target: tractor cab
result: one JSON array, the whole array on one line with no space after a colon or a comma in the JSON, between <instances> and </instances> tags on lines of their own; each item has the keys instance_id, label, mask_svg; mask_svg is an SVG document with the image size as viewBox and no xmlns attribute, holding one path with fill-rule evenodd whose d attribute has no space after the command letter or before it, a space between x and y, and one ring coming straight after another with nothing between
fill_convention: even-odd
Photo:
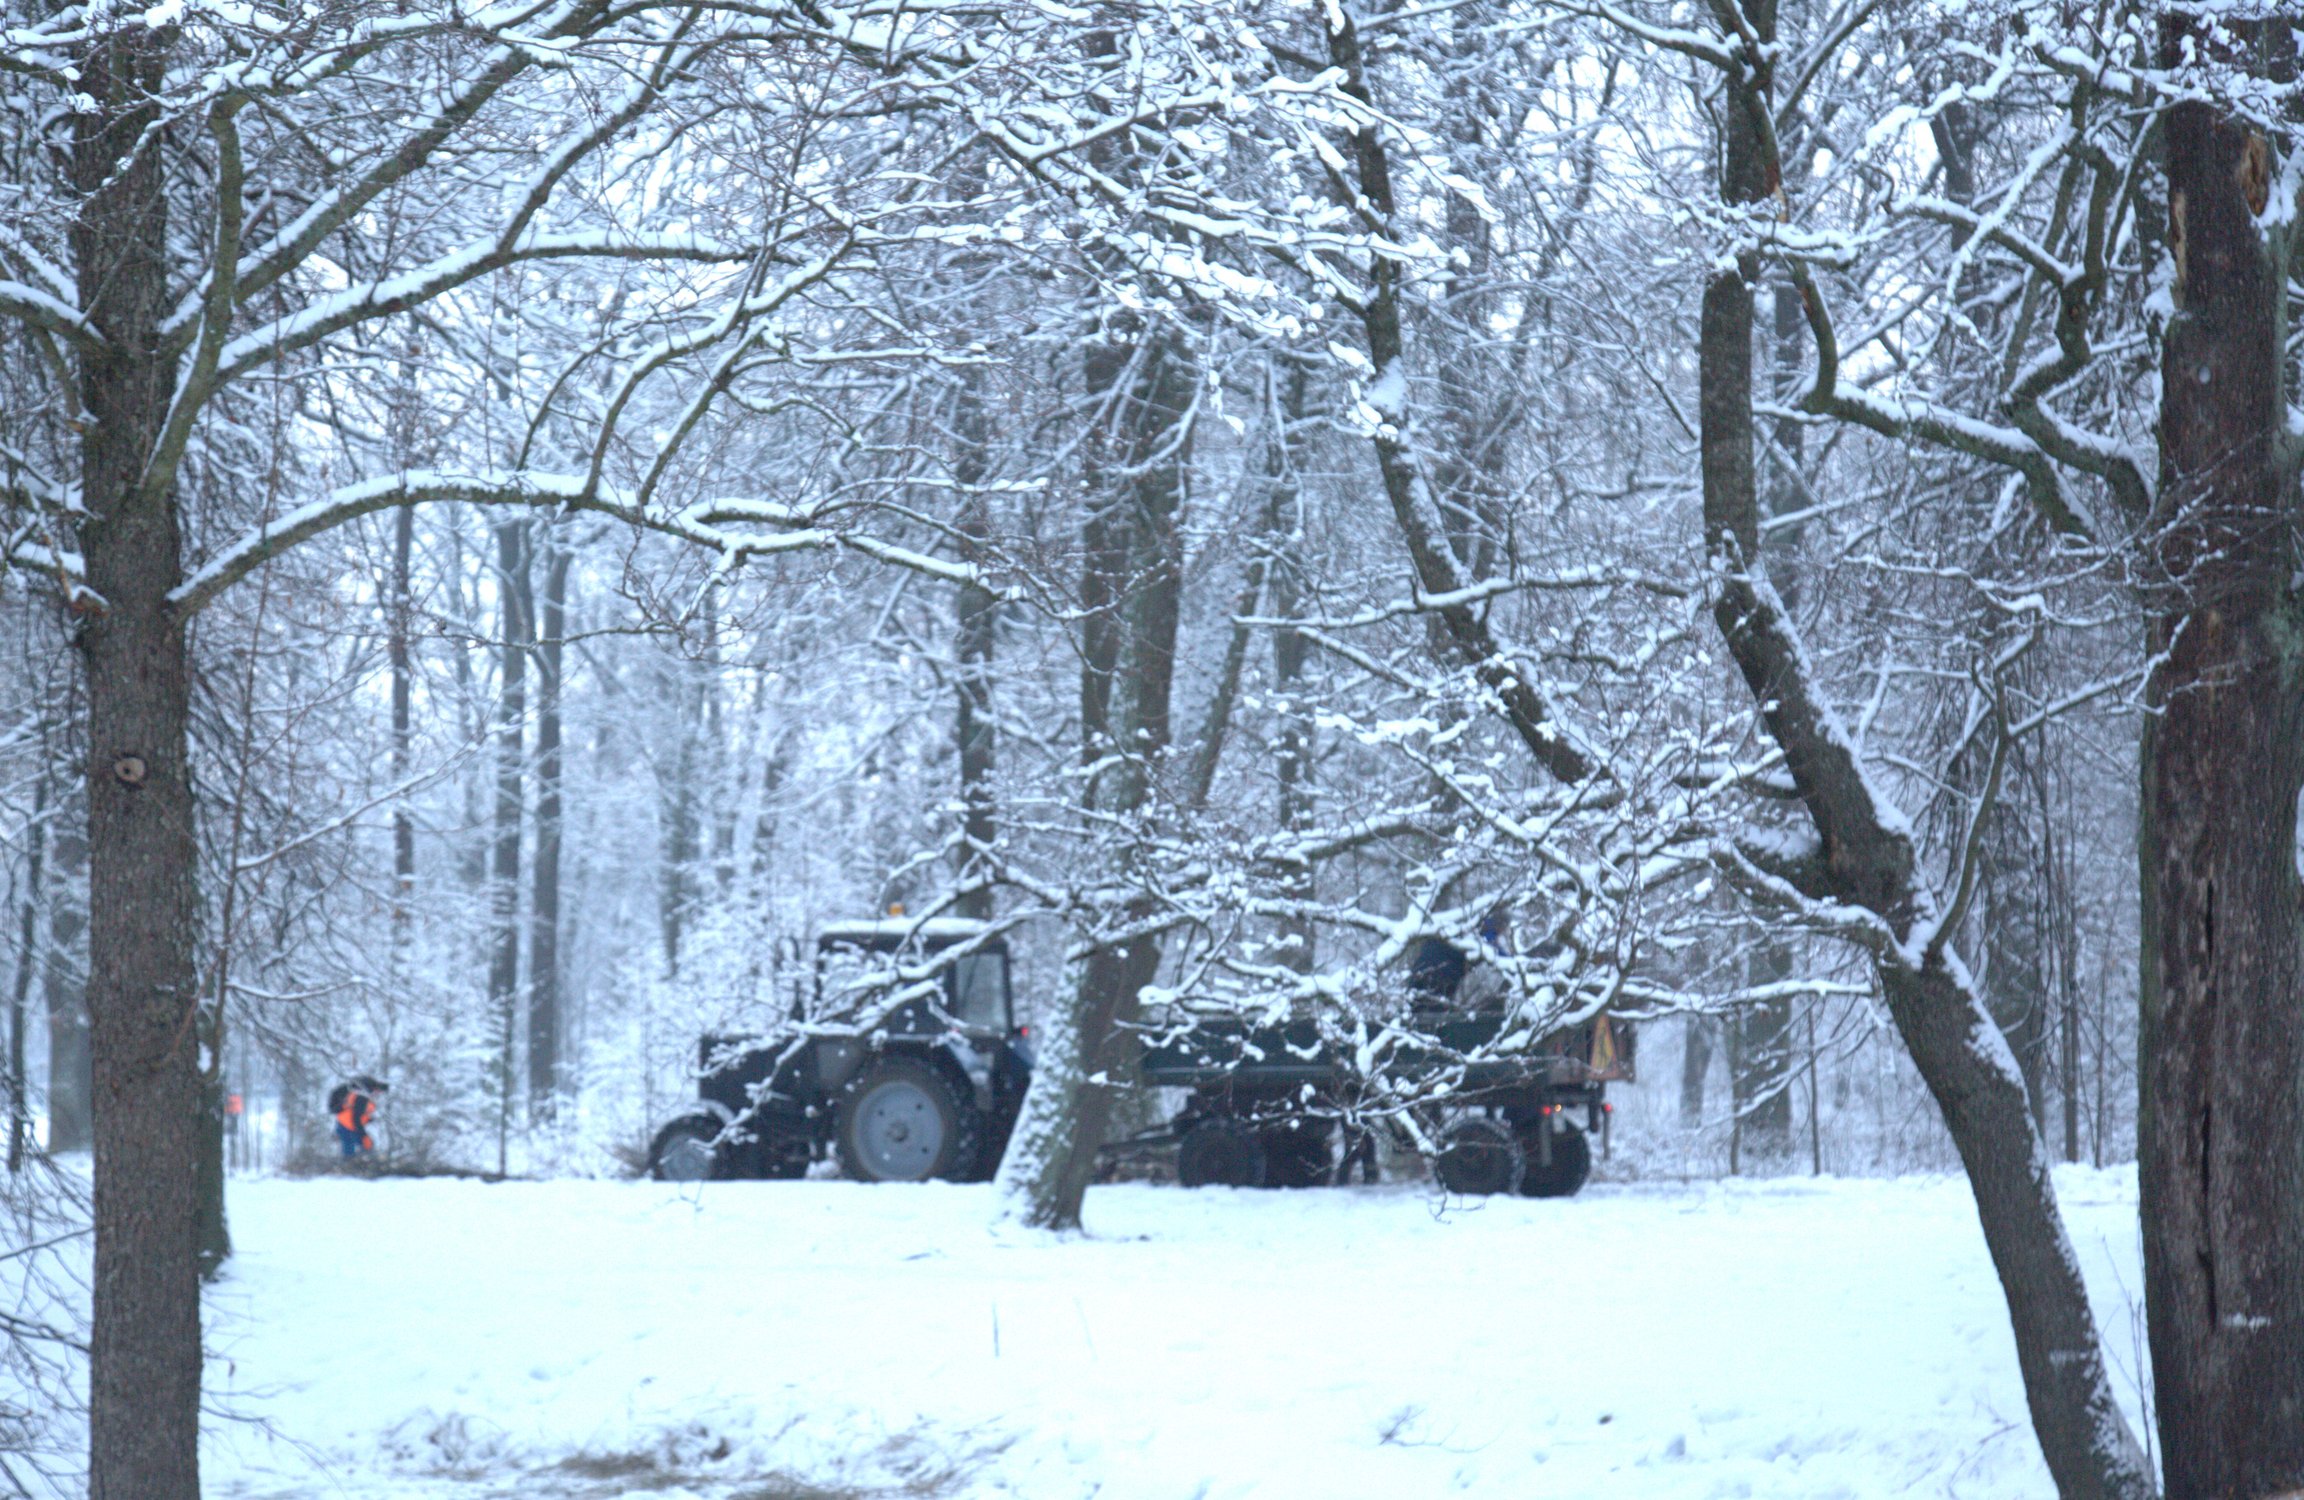
<instances>
[{"instance_id":1,"label":"tractor cab","mask_svg":"<svg viewBox=\"0 0 2304 1500\"><path fill-rule=\"evenodd\" d=\"M907 996L888 1012L878 1029L892 1036L939 1035L954 1028L971 1037L1007 1038L1017 1033L1007 943L983 922L951 918L917 921L894 917L882 920L832 924L819 933L812 999L816 1019L833 1017L854 1011L856 999L885 984L886 970L935 964L934 992Z\"/></svg>"}]
</instances>

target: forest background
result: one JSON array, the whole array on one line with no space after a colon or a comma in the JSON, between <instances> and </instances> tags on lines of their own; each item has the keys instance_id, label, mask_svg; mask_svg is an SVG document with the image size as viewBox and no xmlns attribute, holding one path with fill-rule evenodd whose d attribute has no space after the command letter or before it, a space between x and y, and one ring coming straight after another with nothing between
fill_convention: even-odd
<instances>
[{"instance_id":1,"label":"forest background","mask_svg":"<svg viewBox=\"0 0 2304 1500\"><path fill-rule=\"evenodd\" d=\"M784 1014L818 925L887 910L987 918L1011 935L1046 1064L1001 1179L1018 1218L1075 1225L1095 1141L1142 1104L1094 1081L1149 1000L1304 1014L1358 1047L1396 1018L1402 954L1509 912L1504 970L1529 1035L1609 1009L1643 1025L1642 1103L1616 1141L1623 1172L1967 1170L2008 1294L2042 1445L2066 1493L2147 1493L2156 1482L2111 1404L2043 1163L2141 1159L2168 1492L2304 1483L2304 1421L2250 1438L2248 1399L2304 1402L2304 1079L2291 1004L2304 968L2296 827L2304 754L2290 254L2300 189L2296 36L2274 5L1715 3L633 5L239 6L9 8L0 455L10 576L0 597L0 846L6 849L11 1200L31 1244L84 1208L46 1155L95 1147L95 1493L185 1495L199 1380L196 1272L229 1255L226 1142L252 1166L312 1166L327 1084L356 1069L391 1078L390 1159L412 1169L614 1173L689 1085L695 1038ZM76 1382L73 1331L29 1328L11 1356L53 1391ZM7 1442L46 1453L36 1410L9 1413Z\"/></svg>"}]
</instances>

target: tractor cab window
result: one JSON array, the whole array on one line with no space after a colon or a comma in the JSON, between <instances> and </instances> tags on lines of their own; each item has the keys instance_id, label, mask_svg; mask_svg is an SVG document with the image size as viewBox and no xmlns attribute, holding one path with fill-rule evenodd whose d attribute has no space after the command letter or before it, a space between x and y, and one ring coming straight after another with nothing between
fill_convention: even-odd
<instances>
[{"instance_id":1,"label":"tractor cab window","mask_svg":"<svg viewBox=\"0 0 2304 1500\"><path fill-rule=\"evenodd\" d=\"M997 952L969 954L958 958L949 967L950 1013L965 1026L974 1029L1005 1031L1008 1024L1006 954Z\"/></svg>"}]
</instances>

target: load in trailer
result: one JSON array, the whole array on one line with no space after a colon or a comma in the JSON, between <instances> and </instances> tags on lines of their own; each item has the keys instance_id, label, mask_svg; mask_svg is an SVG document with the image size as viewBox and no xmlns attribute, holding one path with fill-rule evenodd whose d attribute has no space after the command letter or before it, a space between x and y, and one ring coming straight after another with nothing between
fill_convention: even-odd
<instances>
[{"instance_id":1,"label":"load in trailer","mask_svg":"<svg viewBox=\"0 0 2304 1500\"><path fill-rule=\"evenodd\" d=\"M977 1180L991 1176L1013 1128L1032 1066L1026 1029L1016 1025L1007 946L988 924L963 919L895 920L830 925L818 936L812 1003L796 1003L790 1031L764 1037L707 1036L700 1042L698 1103L657 1131L648 1154L650 1175L666 1180L802 1177L814 1161L837 1160L844 1176L864 1181ZM843 1005L847 982L870 971L894 976L893 987Z\"/></svg>"}]
</instances>

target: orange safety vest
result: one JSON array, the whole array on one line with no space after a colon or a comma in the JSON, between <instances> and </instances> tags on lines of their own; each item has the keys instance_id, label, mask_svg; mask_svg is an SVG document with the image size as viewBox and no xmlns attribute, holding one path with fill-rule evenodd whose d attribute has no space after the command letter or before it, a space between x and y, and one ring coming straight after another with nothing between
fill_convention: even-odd
<instances>
[{"instance_id":1,"label":"orange safety vest","mask_svg":"<svg viewBox=\"0 0 2304 1500\"><path fill-rule=\"evenodd\" d=\"M356 1090L348 1094L344 1107L335 1116L336 1122L346 1130L358 1131L363 1129L373 1111L372 1102L367 1095Z\"/></svg>"}]
</instances>

